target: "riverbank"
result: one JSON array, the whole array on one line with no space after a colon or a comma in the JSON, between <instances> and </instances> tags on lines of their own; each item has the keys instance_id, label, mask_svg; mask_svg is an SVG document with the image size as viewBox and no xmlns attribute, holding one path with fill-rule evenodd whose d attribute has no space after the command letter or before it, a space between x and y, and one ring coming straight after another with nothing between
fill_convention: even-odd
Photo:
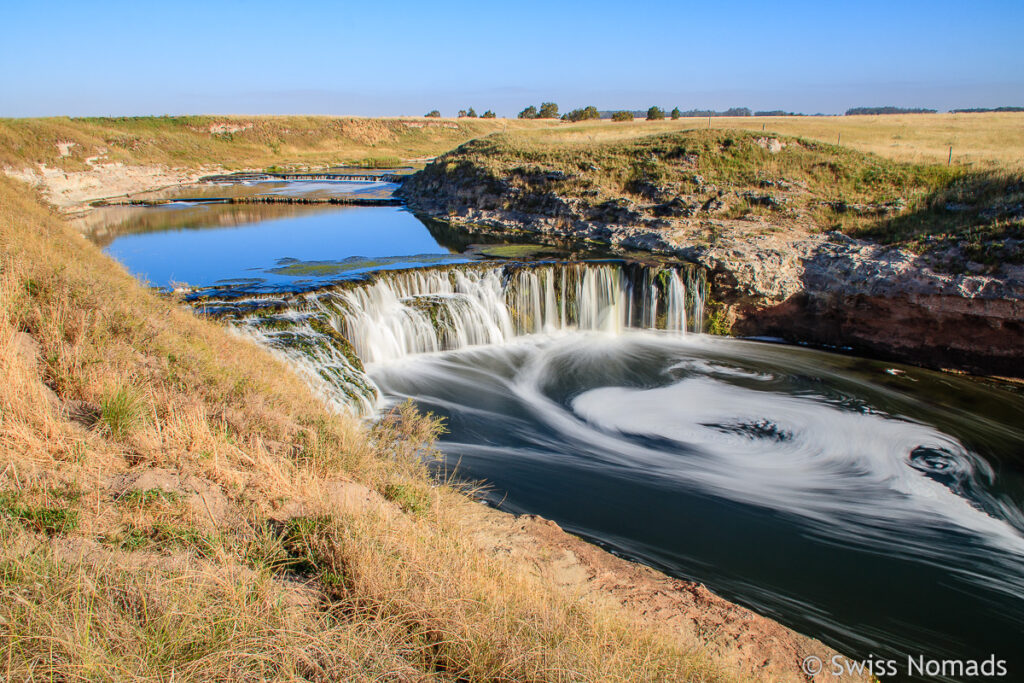
<instances>
[{"instance_id":1,"label":"riverbank","mask_svg":"<svg viewBox=\"0 0 1024 683\"><path fill-rule=\"evenodd\" d=\"M832 650L686 583L615 558L540 521L487 510L458 492L429 478L418 459L435 433L432 421L405 410L371 428L327 410L289 369L264 351L152 294L79 237L25 185L0 179L4 252L1 360L11 389L3 395L2 492L4 622L11 625L1 653L8 677L81 675L310 678L377 677L405 679L804 680L799 661L809 653L828 658Z\"/></svg>"},{"instance_id":2,"label":"riverbank","mask_svg":"<svg viewBox=\"0 0 1024 683\"><path fill-rule=\"evenodd\" d=\"M471 142L436 160L406 182L400 192L416 211L474 230L592 241L624 253L657 254L700 264L711 274L712 331L827 345L937 368L1021 377L1020 350L1024 342L1024 181L1015 172L974 173L951 167L905 165L821 143L735 131L689 131L622 142L554 144L501 136Z\"/></svg>"}]
</instances>

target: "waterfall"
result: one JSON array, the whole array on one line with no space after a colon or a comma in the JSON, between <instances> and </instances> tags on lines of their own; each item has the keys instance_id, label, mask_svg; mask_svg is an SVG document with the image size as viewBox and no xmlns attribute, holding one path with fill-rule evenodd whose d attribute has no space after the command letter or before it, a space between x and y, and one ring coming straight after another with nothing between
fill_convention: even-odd
<instances>
[{"instance_id":1,"label":"waterfall","mask_svg":"<svg viewBox=\"0 0 1024 683\"><path fill-rule=\"evenodd\" d=\"M376 272L369 281L351 282L299 295L268 312L256 308L239 322L260 342L287 356L331 400L367 415L378 400L378 391L363 369L363 363L382 363L411 355L508 342L520 336L574 330L598 331L616 334L628 329L658 329L681 334L691 330L701 332L707 285L702 270L688 266L673 267L611 262L594 263L496 264Z\"/></svg>"},{"instance_id":2,"label":"waterfall","mask_svg":"<svg viewBox=\"0 0 1024 683\"><path fill-rule=\"evenodd\" d=\"M518 336L574 329L619 333L628 328L661 329L685 333L688 319L696 321L702 317L703 299L702 278L675 269L603 264L548 264L530 267L514 266L381 273L374 282L359 287L338 289L316 299L337 330L351 342L362 361L375 364L413 354L462 348L473 345L504 343Z\"/></svg>"}]
</instances>

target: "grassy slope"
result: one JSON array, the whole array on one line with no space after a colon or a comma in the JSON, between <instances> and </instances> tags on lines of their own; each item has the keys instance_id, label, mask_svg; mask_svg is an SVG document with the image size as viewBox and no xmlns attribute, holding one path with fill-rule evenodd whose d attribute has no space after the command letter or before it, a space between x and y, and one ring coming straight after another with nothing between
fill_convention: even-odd
<instances>
[{"instance_id":1,"label":"grassy slope","mask_svg":"<svg viewBox=\"0 0 1024 683\"><path fill-rule=\"evenodd\" d=\"M430 441L434 423L407 413L372 429L327 411L292 373L262 350L153 295L75 233L24 186L0 177L0 373L5 385L0 397L0 676L6 680L59 679L417 679L421 677L518 680L721 679L713 668L661 635L564 595L542 579L515 574L468 542L460 523L469 500L431 481L413 456ZM108 483L119 473L153 468L172 469L225 493L224 506L152 490L118 497ZM395 502L352 510L327 495L333 481L357 480Z\"/></svg>"},{"instance_id":2,"label":"grassy slope","mask_svg":"<svg viewBox=\"0 0 1024 683\"><path fill-rule=\"evenodd\" d=\"M542 132L496 135L464 144L439 159L424 171L426 177L448 176L463 184L476 185L502 180L523 192L517 206L529 211L529 197L541 203L547 192L597 203L621 197L649 207L679 196L698 205L726 190L727 212L717 215L696 213L699 219L736 219L753 214L784 229L798 219L814 229L837 229L853 235L923 251L958 245L978 260L1021 260L1020 245L1003 250L1006 238L1024 238L1020 207L1024 199L1024 174L1014 170L973 171L961 166L901 163L835 145L797 138L780 138L787 146L774 154L766 148L762 132L694 130L621 139L546 134ZM740 198L745 194L757 197L772 195L786 203L770 209ZM904 202L904 209L883 215L874 210L894 201ZM564 179L551 179L550 171L563 172Z\"/></svg>"},{"instance_id":3,"label":"grassy slope","mask_svg":"<svg viewBox=\"0 0 1024 683\"><path fill-rule=\"evenodd\" d=\"M526 129L550 125L542 122L471 119L375 119L299 116L258 117L210 116L184 116L180 117L0 119L0 167L42 163L69 171L89 170L85 159L100 156L104 162L120 162L139 165L156 164L192 169L213 162L229 168L262 168L286 162L300 166L313 166L378 159L412 159L434 156L467 140L508 128ZM74 142L67 156L61 156L58 143Z\"/></svg>"}]
</instances>

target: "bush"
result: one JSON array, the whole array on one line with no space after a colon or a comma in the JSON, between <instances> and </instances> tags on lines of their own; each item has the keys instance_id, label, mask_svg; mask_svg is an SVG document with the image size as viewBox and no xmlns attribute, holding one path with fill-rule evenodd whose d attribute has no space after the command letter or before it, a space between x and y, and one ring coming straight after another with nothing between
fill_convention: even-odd
<instances>
[{"instance_id":1,"label":"bush","mask_svg":"<svg viewBox=\"0 0 1024 683\"><path fill-rule=\"evenodd\" d=\"M677 120L681 118L681 113L680 108L676 107L672 110L671 115L671 119L673 120Z\"/></svg>"},{"instance_id":2,"label":"bush","mask_svg":"<svg viewBox=\"0 0 1024 683\"><path fill-rule=\"evenodd\" d=\"M435 118L439 118L441 117L441 113L436 109L429 111L425 116L426 117Z\"/></svg>"},{"instance_id":3,"label":"bush","mask_svg":"<svg viewBox=\"0 0 1024 683\"><path fill-rule=\"evenodd\" d=\"M558 105L552 102L543 102L541 105L537 118L546 119L555 119L559 118Z\"/></svg>"},{"instance_id":4,"label":"bush","mask_svg":"<svg viewBox=\"0 0 1024 683\"><path fill-rule=\"evenodd\" d=\"M518 114L518 118L523 119L534 119L538 118L538 113L537 108L532 105L530 105Z\"/></svg>"},{"instance_id":5,"label":"bush","mask_svg":"<svg viewBox=\"0 0 1024 683\"><path fill-rule=\"evenodd\" d=\"M596 120L600 119L600 112L593 106L587 106L587 107L573 110L570 112L562 116L563 120L574 122L586 120Z\"/></svg>"},{"instance_id":6,"label":"bush","mask_svg":"<svg viewBox=\"0 0 1024 683\"><path fill-rule=\"evenodd\" d=\"M457 114L458 118L463 118L467 117L467 111L465 110L459 110Z\"/></svg>"},{"instance_id":7,"label":"bush","mask_svg":"<svg viewBox=\"0 0 1024 683\"><path fill-rule=\"evenodd\" d=\"M653 106L648 109L646 118L649 120L663 120L665 117L665 113L659 106Z\"/></svg>"},{"instance_id":8,"label":"bush","mask_svg":"<svg viewBox=\"0 0 1024 683\"><path fill-rule=\"evenodd\" d=\"M634 121L634 114L630 111L618 111L612 114L612 121L619 122L630 121Z\"/></svg>"},{"instance_id":9,"label":"bush","mask_svg":"<svg viewBox=\"0 0 1024 683\"><path fill-rule=\"evenodd\" d=\"M477 118L477 113L476 113L474 108L470 107L466 112L466 116L470 118Z\"/></svg>"},{"instance_id":10,"label":"bush","mask_svg":"<svg viewBox=\"0 0 1024 683\"><path fill-rule=\"evenodd\" d=\"M482 114L481 118L490 119L492 119L496 118L496 113L491 110L487 110Z\"/></svg>"}]
</instances>

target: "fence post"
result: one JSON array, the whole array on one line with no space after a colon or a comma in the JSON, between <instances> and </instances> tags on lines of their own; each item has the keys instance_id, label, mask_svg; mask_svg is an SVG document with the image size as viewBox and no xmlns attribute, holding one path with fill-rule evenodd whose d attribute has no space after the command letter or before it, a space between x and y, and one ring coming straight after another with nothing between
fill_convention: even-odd
<instances>
[{"instance_id":1,"label":"fence post","mask_svg":"<svg viewBox=\"0 0 1024 683\"><path fill-rule=\"evenodd\" d=\"M950 146L948 159L947 162L947 166L951 165L952 154L953 148L954 147Z\"/></svg>"}]
</instances>

